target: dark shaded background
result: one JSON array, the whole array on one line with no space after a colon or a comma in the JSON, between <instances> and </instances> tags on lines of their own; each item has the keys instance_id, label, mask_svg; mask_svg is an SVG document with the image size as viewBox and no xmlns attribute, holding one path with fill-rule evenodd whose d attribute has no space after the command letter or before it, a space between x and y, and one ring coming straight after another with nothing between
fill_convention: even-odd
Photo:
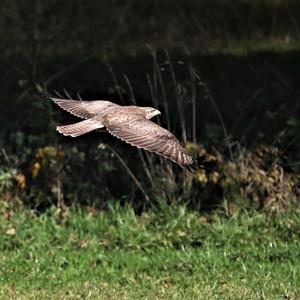
<instances>
[{"instance_id":1,"label":"dark shaded background","mask_svg":"<svg viewBox=\"0 0 300 300\"><path fill-rule=\"evenodd\" d=\"M279 148L284 171L299 173L300 95L300 60L299 39L300 1L217 1L175 0L157 1L121 0L109 1L14 1L2 0L0 8L0 66L1 70L0 101L1 174L3 198L20 198L27 203L44 206L61 201L72 203L78 201L84 204L101 205L109 199L141 199L145 196L110 149L117 151L145 189L146 194L157 194L172 200L193 197L184 195L184 187L168 188L181 180L180 169L155 157L148 157L104 134L97 132L75 139L61 137L55 130L56 124L67 123L77 120L50 103L45 94L54 94L54 90L63 93L65 88L74 98L78 92L83 99L108 99L121 104L133 104L134 97L139 105L153 105L154 100L163 113L160 122L171 129L183 141L202 145L210 151L218 151L227 159L234 159L228 152L228 142L232 147L233 153L242 149L256 149L261 143ZM26 180L25 188L17 179L18 190L6 195L9 174L11 179L22 174ZM154 177L165 171L154 187L148 180L143 160L149 164L148 168ZM192 130L192 97L196 100L196 132ZM181 118L182 114L188 128L186 138L182 129ZM108 148L102 150L97 148L99 142L108 144ZM176 75L177 88L175 84L170 62ZM172 191L164 195L158 187ZM176 97L180 99L182 106L178 107ZM137 161L138 154L145 158ZM219 193L216 189L212 197Z\"/></svg>"}]
</instances>

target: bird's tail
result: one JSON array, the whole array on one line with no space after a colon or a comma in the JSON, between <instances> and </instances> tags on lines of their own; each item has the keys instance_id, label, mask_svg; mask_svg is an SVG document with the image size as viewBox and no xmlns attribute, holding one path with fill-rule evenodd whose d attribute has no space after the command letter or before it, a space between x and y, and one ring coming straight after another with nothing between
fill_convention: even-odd
<instances>
[{"instance_id":1,"label":"bird's tail","mask_svg":"<svg viewBox=\"0 0 300 300\"><path fill-rule=\"evenodd\" d=\"M56 130L66 136L77 137L87 133L96 129L104 127L104 126L91 120L92 119L88 119L77 123L68 125L58 126L57 126Z\"/></svg>"}]
</instances>

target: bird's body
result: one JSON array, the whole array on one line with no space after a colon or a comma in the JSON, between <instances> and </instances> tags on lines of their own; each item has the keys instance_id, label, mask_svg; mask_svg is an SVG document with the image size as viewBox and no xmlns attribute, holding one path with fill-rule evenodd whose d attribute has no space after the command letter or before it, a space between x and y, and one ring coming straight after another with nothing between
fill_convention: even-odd
<instances>
[{"instance_id":1,"label":"bird's body","mask_svg":"<svg viewBox=\"0 0 300 300\"><path fill-rule=\"evenodd\" d=\"M131 145L163 156L188 169L196 169L197 163L191 156L187 154L185 150L175 136L169 131L149 120L154 116L161 113L154 108L150 107L128 106L121 106L108 101L97 100L95 101L86 101L51 98L55 103L65 110L78 117L86 120L73 124L61 126L57 126L57 130L66 136L76 137L97 129L105 127L109 133L118 138Z\"/></svg>"}]
</instances>

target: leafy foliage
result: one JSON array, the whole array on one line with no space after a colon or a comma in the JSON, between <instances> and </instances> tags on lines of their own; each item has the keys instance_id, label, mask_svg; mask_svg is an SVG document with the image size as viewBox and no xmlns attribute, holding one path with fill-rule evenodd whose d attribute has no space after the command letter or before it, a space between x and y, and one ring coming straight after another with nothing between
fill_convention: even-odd
<instances>
[{"instance_id":1,"label":"leafy foliage","mask_svg":"<svg viewBox=\"0 0 300 300\"><path fill-rule=\"evenodd\" d=\"M142 172L149 170L151 180L150 185L147 177L142 176L141 183L145 189L144 193L150 197L153 204L160 199L166 199L171 203L182 201L189 203L193 208L214 208L226 198L235 205L233 199L245 199L245 204L258 209L277 210L287 209L300 198L300 175L284 168L280 151L273 147L262 146L253 151L242 150L235 158L230 160L218 152L210 153L201 145L189 143L185 146L192 150L195 156L200 156L205 159L207 168L199 170L192 174L182 170L172 170L168 164L154 165L148 163ZM50 146L36 149L29 165L23 170L17 163L15 169L7 166L1 169L0 183L1 198L6 200L21 199L32 206L40 208L55 204L59 207L74 201L84 204L95 205L99 207L104 206L116 195L113 190L117 186L121 186L121 180L110 188L108 184L105 190L96 189L100 186L104 187L108 173L113 172L118 168L118 158L107 148L98 149L99 153L95 154L96 148L91 151L92 155L96 155L96 159L87 160L85 152L81 152L74 146L65 148ZM138 207L142 204L139 199L133 196L134 203ZM89 182L79 181L78 177L83 178L89 175ZM97 168L95 163L101 160L107 161L101 164L101 168ZM129 178L133 187L139 192L139 187ZM92 172L86 169L87 164L91 164ZM124 193L129 192L128 187L124 187ZM137 173L136 177L144 174ZM125 168L120 170L125 173ZM140 197L146 196L139 193Z\"/></svg>"}]
</instances>

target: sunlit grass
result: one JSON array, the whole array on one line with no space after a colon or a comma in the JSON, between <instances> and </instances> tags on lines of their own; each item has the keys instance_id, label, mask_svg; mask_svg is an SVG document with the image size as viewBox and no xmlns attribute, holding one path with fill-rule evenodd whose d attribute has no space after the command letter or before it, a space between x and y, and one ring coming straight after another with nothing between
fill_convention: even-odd
<instances>
[{"instance_id":1,"label":"sunlit grass","mask_svg":"<svg viewBox=\"0 0 300 300\"><path fill-rule=\"evenodd\" d=\"M62 218L58 216L55 208L39 216L27 210L21 210L10 216L5 210L1 215L0 234L0 275L1 299L17 298L26 299L96 299L100 298L121 299L161 298L196 299L281 299L295 299L300 296L300 267L299 214L295 213L273 217L258 213L242 213L234 217L211 215L203 215L188 211L185 207L172 208L161 211L144 213L138 217L131 208L120 208L115 206L108 212L97 212L78 209L72 209Z\"/></svg>"},{"instance_id":2,"label":"sunlit grass","mask_svg":"<svg viewBox=\"0 0 300 300\"><path fill-rule=\"evenodd\" d=\"M211 41L209 45L206 50L207 53L212 54L228 54L240 56L246 56L253 53L262 52L283 53L285 52L299 49L300 43L298 37L287 34L280 36L268 36L270 37L253 36L246 38L241 38L237 39L232 37L230 37L220 40L216 39Z\"/></svg>"}]
</instances>

